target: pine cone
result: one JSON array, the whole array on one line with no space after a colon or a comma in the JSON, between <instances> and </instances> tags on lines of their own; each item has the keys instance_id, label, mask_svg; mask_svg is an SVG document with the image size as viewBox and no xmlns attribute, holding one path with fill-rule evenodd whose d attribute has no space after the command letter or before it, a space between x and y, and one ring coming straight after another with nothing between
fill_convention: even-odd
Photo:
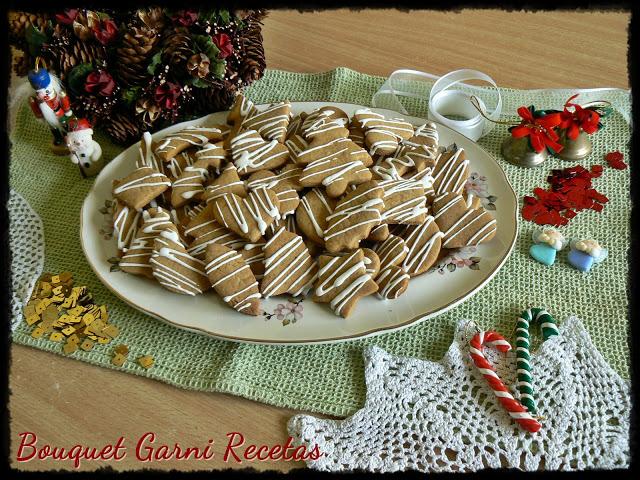
<instances>
[{"instance_id":1,"label":"pine cone","mask_svg":"<svg viewBox=\"0 0 640 480\"><path fill-rule=\"evenodd\" d=\"M148 61L155 53L159 38L156 30L145 27L133 27L122 36L121 45L117 48L115 57L118 68L115 72L122 85L127 86L132 86L142 84L149 76L147 69Z\"/></svg>"},{"instance_id":2,"label":"pine cone","mask_svg":"<svg viewBox=\"0 0 640 480\"><path fill-rule=\"evenodd\" d=\"M193 77L200 78L205 78L209 73L210 61L208 57L204 53L199 53L191 56L187 64L187 68L190 73Z\"/></svg>"},{"instance_id":3,"label":"pine cone","mask_svg":"<svg viewBox=\"0 0 640 480\"><path fill-rule=\"evenodd\" d=\"M206 114L229 109L233 102L236 91L236 87L233 83L226 81L216 81L212 87L206 88L195 88L193 92L194 94L194 104L198 110L196 113L201 114Z\"/></svg>"},{"instance_id":4,"label":"pine cone","mask_svg":"<svg viewBox=\"0 0 640 480\"><path fill-rule=\"evenodd\" d=\"M69 33L68 30L60 30L53 38L49 44L43 45L42 54L49 68L58 74L62 80L65 80L67 75L72 68L83 63L94 63L99 67L104 67L107 56L107 52L105 47L95 42L84 42Z\"/></svg>"},{"instance_id":5,"label":"pine cone","mask_svg":"<svg viewBox=\"0 0 640 480\"><path fill-rule=\"evenodd\" d=\"M250 21L247 28L242 31L242 44L241 63L238 69L238 74L246 86L254 81L262 77L266 64L261 29L259 21Z\"/></svg>"},{"instance_id":6,"label":"pine cone","mask_svg":"<svg viewBox=\"0 0 640 480\"><path fill-rule=\"evenodd\" d=\"M158 7L149 7L151 8L138 9L136 13L141 22L149 29L154 29L157 31L162 31L166 24L166 17L162 8Z\"/></svg>"},{"instance_id":7,"label":"pine cone","mask_svg":"<svg viewBox=\"0 0 640 480\"><path fill-rule=\"evenodd\" d=\"M89 10L85 10L78 13L72 25L75 35L82 41L90 41L93 37L92 30L94 26L100 24L100 18L96 12Z\"/></svg>"},{"instance_id":8,"label":"pine cone","mask_svg":"<svg viewBox=\"0 0 640 480\"><path fill-rule=\"evenodd\" d=\"M153 99L144 97L138 99L136 103L135 110L137 116L142 126L149 128L159 119L160 115L160 108Z\"/></svg>"},{"instance_id":9,"label":"pine cone","mask_svg":"<svg viewBox=\"0 0 640 480\"><path fill-rule=\"evenodd\" d=\"M107 119L101 124L102 131L105 131L114 142L124 145L131 144L139 140L142 133L138 124L130 119L126 113L122 112L117 112Z\"/></svg>"},{"instance_id":10,"label":"pine cone","mask_svg":"<svg viewBox=\"0 0 640 480\"><path fill-rule=\"evenodd\" d=\"M8 15L10 44L11 43L21 48L26 47L25 32L27 27L32 25L41 30L42 30L46 27L50 17L48 13L33 13L21 11L9 11Z\"/></svg>"},{"instance_id":11,"label":"pine cone","mask_svg":"<svg viewBox=\"0 0 640 480\"><path fill-rule=\"evenodd\" d=\"M163 61L176 67L185 66L188 60L194 53L193 44L191 39L184 29L173 29L167 33L163 41Z\"/></svg>"}]
</instances>

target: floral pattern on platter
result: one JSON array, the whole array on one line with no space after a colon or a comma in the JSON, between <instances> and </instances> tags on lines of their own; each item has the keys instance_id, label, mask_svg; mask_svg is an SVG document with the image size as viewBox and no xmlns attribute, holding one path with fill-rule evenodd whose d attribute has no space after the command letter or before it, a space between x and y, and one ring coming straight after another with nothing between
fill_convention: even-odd
<instances>
[{"instance_id":1,"label":"floral pattern on platter","mask_svg":"<svg viewBox=\"0 0 640 480\"><path fill-rule=\"evenodd\" d=\"M103 215L103 219L101 227L99 232L105 240L110 240L113 236L114 229L113 224L113 216L115 205L115 201L109 200L105 200L104 206L99 209L99 213Z\"/></svg>"},{"instance_id":2,"label":"floral pattern on platter","mask_svg":"<svg viewBox=\"0 0 640 480\"><path fill-rule=\"evenodd\" d=\"M299 320L303 318L303 307L302 303L303 299L298 299L290 298L287 302L278 304L275 308L272 313L264 311L262 314L266 321L276 318L277 320L281 321L283 326L295 323Z\"/></svg>"},{"instance_id":3,"label":"floral pattern on platter","mask_svg":"<svg viewBox=\"0 0 640 480\"><path fill-rule=\"evenodd\" d=\"M472 172L464 186L466 192L480 198L483 207L487 210L496 210L496 206L495 203L497 199L496 195L491 195L488 190L487 178L477 172Z\"/></svg>"},{"instance_id":4,"label":"floral pattern on platter","mask_svg":"<svg viewBox=\"0 0 640 480\"><path fill-rule=\"evenodd\" d=\"M454 272L455 270L467 267L472 270L479 270L481 258L474 255L477 251L477 247L473 246L468 246L453 251L442 259L439 263L430 270L430 272L437 272L442 275L448 272Z\"/></svg>"}]
</instances>

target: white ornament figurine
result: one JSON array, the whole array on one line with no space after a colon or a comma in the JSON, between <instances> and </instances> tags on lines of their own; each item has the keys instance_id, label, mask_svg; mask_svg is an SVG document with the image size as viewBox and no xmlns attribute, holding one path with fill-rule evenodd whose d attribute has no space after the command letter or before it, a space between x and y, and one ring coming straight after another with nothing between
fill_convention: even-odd
<instances>
[{"instance_id":1,"label":"white ornament figurine","mask_svg":"<svg viewBox=\"0 0 640 480\"><path fill-rule=\"evenodd\" d=\"M81 173L84 178L97 175L104 166L100 144L92 139L93 131L89 122L86 119L82 118L78 120L74 119L69 122L69 131L65 138L67 146L70 152L70 158L73 163L78 165Z\"/></svg>"}]
</instances>

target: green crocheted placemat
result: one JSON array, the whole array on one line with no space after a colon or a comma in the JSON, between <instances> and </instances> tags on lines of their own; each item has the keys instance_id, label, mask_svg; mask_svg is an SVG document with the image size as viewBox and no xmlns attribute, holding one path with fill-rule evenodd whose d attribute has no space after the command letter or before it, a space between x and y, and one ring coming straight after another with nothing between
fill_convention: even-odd
<instances>
[{"instance_id":1,"label":"green crocheted placemat","mask_svg":"<svg viewBox=\"0 0 640 480\"><path fill-rule=\"evenodd\" d=\"M593 181L597 189L610 198L602 213L585 211L572 220L565 233L573 237L587 236L599 240L609 251L609 258L586 275L569 267L563 257L551 269L533 261L528 254L533 223L520 221L521 232L511 257L489 285L470 300L444 314L401 332L341 344L312 346L261 346L223 342L175 328L135 311L113 295L98 281L83 256L78 235L80 208L93 180L80 178L76 167L65 157L54 157L49 151L50 132L33 117L25 102L19 109L11 136L12 145L9 185L23 196L43 219L46 243L45 271L56 272L67 270L74 272L77 284L87 285L99 302L109 304L110 319L121 328L118 340L129 345L131 359L143 354L154 354L155 366L147 371L130 361L119 370L156 379L184 388L229 393L280 406L343 416L351 414L363 404L365 395L362 353L364 345L376 344L393 354L438 360L450 345L457 319L474 319L481 327L498 329L511 337L516 316L527 306L544 306L559 320L573 314L583 319L598 349L616 370L627 379L629 362L627 286L630 206L628 169L622 172L606 167L602 177ZM246 92L256 104L286 99L293 101L335 101L367 105L385 79L341 68L329 72L308 74L270 70ZM524 169L507 164L499 155L499 146L506 133L506 127L499 126L479 143L497 158L519 196L530 193L535 186L545 186L549 169L570 166L568 162L552 159L539 169ZM593 154L581 163L586 166L603 162L604 153L618 149L628 158L629 126L618 112L608 118L604 129L593 136ZM504 90L505 112L513 113L518 106L534 103L538 107L556 108L565 102L567 92ZM61 344L30 337L30 328L23 322L13 334L14 342L61 354ZM109 368L112 345L97 345L91 352L74 352L73 358ZM106 158L113 158L120 149L98 135ZM423 117L426 113L426 102L416 101L410 112ZM629 101L624 94L616 99L630 109ZM288 328L277 323L273 328Z\"/></svg>"}]
</instances>

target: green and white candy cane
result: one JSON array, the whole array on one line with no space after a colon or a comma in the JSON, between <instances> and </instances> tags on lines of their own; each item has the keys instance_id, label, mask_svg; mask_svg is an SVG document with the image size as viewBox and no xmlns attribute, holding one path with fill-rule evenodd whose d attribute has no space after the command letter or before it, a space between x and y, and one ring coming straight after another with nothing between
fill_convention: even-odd
<instances>
[{"instance_id":1,"label":"green and white candy cane","mask_svg":"<svg viewBox=\"0 0 640 480\"><path fill-rule=\"evenodd\" d=\"M555 319L545 310L541 308L533 308L523 311L516 324L516 348L517 376L518 380L517 385L521 398L521 402L528 410L532 414L536 414L536 407L530 361L530 325L540 323L542 331L543 341L559 334L558 328Z\"/></svg>"}]
</instances>

